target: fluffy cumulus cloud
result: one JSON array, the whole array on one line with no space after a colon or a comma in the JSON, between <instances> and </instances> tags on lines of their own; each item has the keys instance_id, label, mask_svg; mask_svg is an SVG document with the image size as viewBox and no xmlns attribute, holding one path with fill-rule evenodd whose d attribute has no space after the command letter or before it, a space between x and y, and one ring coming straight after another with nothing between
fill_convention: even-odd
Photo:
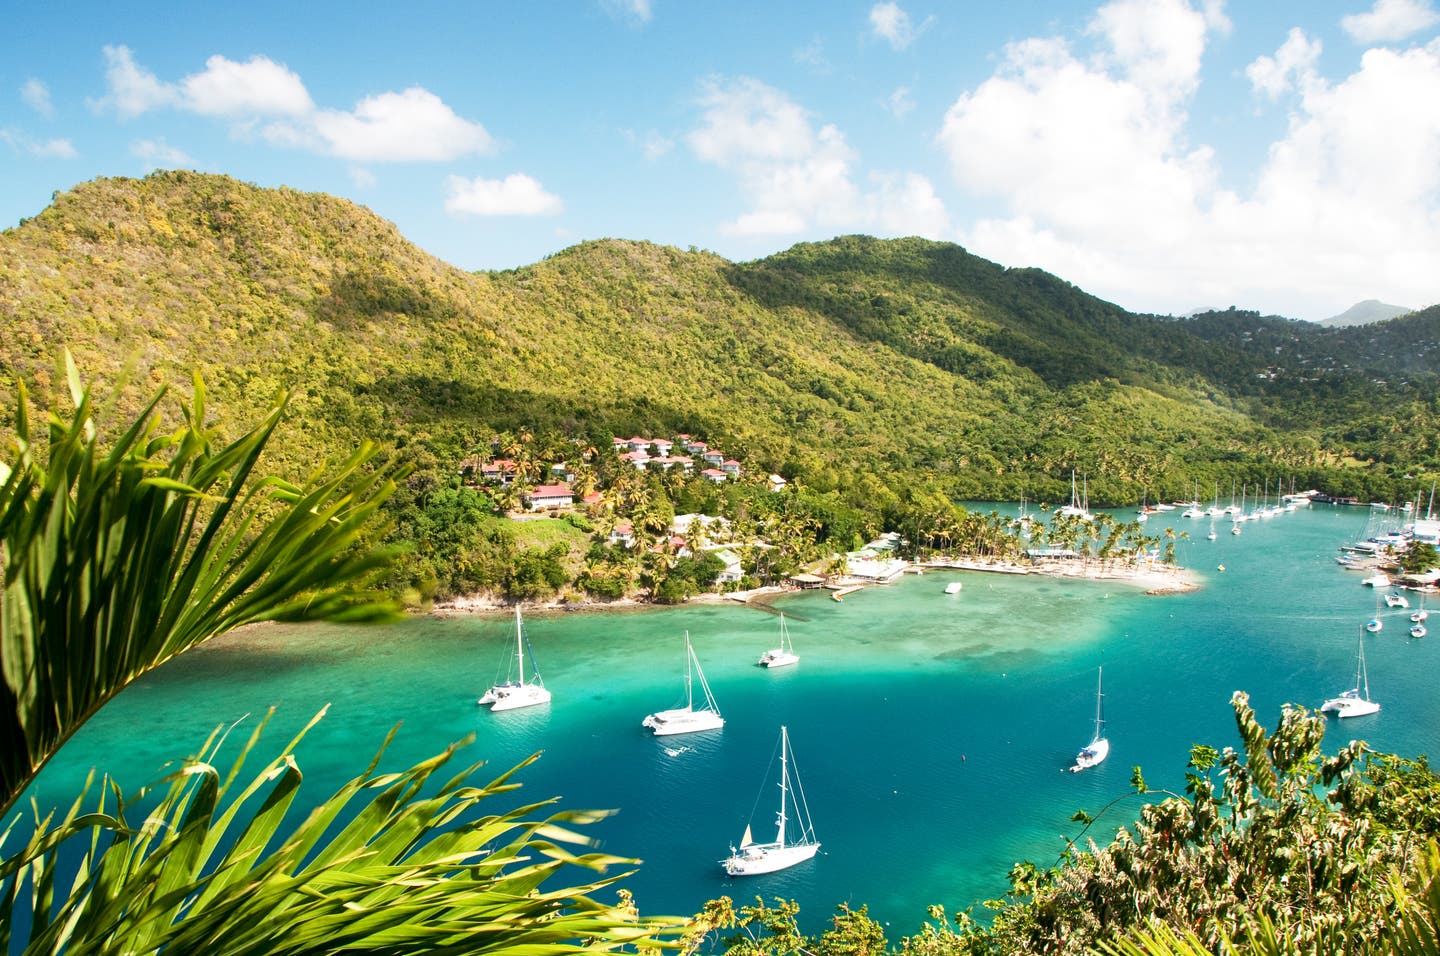
<instances>
[{"instance_id":1,"label":"fluffy cumulus cloud","mask_svg":"<svg viewBox=\"0 0 1440 956\"><path fill-rule=\"evenodd\" d=\"M498 179L448 177L445 207L449 213L460 215L497 216L522 216L555 215L563 212L563 203L559 197L545 191L541 183L527 175L517 173Z\"/></svg>"},{"instance_id":2,"label":"fluffy cumulus cloud","mask_svg":"<svg viewBox=\"0 0 1440 956\"><path fill-rule=\"evenodd\" d=\"M914 41L933 21L929 18L917 26L912 22L908 13L892 0L873 5L869 14L870 27L874 34L887 42L895 51L907 49Z\"/></svg>"},{"instance_id":3,"label":"fluffy cumulus cloud","mask_svg":"<svg viewBox=\"0 0 1440 956\"><path fill-rule=\"evenodd\" d=\"M244 63L238 63L217 54L206 60L206 70L185 78L180 85L184 104L199 114L229 117L245 117L279 115L302 116L314 110L314 104L299 77L287 68L262 56L256 56Z\"/></svg>"},{"instance_id":4,"label":"fluffy cumulus cloud","mask_svg":"<svg viewBox=\"0 0 1440 956\"><path fill-rule=\"evenodd\" d=\"M1440 23L1440 17L1427 0L1377 0L1372 9L1367 13L1344 16L1341 21L1342 28L1358 43L1366 44L1394 42L1403 40Z\"/></svg>"},{"instance_id":5,"label":"fluffy cumulus cloud","mask_svg":"<svg viewBox=\"0 0 1440 956\"><path fill-rule=\"evenodd\" d=\"M266 129L267 138L280 143L317 143L323 152L354 161L449 161L470 154L486 152L493 146L492 138L480 124L461 118L438 97L423 88L414 87L398 93L385 93L363 99L351 111L321 110L307 118L304 124L273 124Z\"/></svg>"},{"instance_id":6,"label":"fluffy cumulus cloud","mask_svg":"<svg viewBox=\"0 0 1440 956\"><path fill-rule=\"evenodd\" d=\"M1285 42L1273 56L1260 56L1247 67L1246 74L1256 92L1274 101L1294 89L1308 87L1320 81L1315 68L1322 49L1321 41L1309 39L1300 28L1291 28Z\"/></svg>"},{"instance_id":7,"label":"fluffy cumulus cloud","mask_svg":"<svg viewBox=\"0 0 1440 956\"><path fill-rule=\"evenodd\" d=\"M52 117L54 112L49 89L43 81L35 78L29 78L20 87L21 99L27 106L40 115L48 119Z\"/></svg>"},{"instance_id":8,"label":"fluffy cumulus cloud","mask_svg":"<svg viewBox=\"0 0 1440 956\"><path fill-rule=\"evenodd\" d=\"M927 179L917 175L876 174L867 193L855 183L855 167L859 158L834 124L816 125L810 113L782 92L753 79L745 78L708 84L699 100L701 123L686 139L695 157L735 174L749 209L720 228L727 234L743 236L794 235L810 229L879 229L891 234L943 235L948 227L944 210Z\"/></svg>"},{"instance_id":9,"label":"fluffy cumulus cloud","mask_svg":"<svg viewBox=\"0 0 1440 956\"><path fill-rule=\"evenodd\" d=\"M1435 299L1433 262L1440 261L1440 134L1440 41L1405 51L1369 50L1354 75L1328 84L1312 70L1320 46L1295 30L1275 54L1254 62L1246 73L1257 92L1269 99L1284 98L1288 119L1247 195L1221 187L1215 150L1189 141L1189 106L1197 89L1206 38L1219 28L1216 17L1181 0L1122 0L1099 8L1083 38L1028 38L1009 45L995 74L951 105L937 139L961 188L999 204L1003 213L971 223L958 237L979 253L1012 264L1041 266L1132 308L1180 312L1199 305L1241 304L1319 319L1370 296L1422 306Z\"/></svg>"},{"instance_id":10,"label":"fluffy cumulus cloud","mask_svg":"<svg viewBox=\"0 0 1440 956\"><path fill-rule=\"evenodd\" d=\"M459 116L436 95L420 87L366 97L349 110L318 108L297 73L261 55L240 63L217 55L206 60L205 69L173 83L163 81L137 63L128 47L105 47L107 94L91 105L128 118L159 109L173 109L229 121L237 136L249 136L257 127L263 139L275 145L304 149L356 162L417 161L446 161L491 150L494 141L481 124Z\"/></svg>"}]
</instances>

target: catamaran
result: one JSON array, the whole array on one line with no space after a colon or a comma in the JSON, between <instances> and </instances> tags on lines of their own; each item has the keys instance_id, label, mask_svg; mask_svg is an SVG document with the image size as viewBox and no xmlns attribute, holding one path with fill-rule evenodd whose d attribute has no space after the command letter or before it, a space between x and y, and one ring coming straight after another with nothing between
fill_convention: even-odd
<instances>
[{"instance_id":1,"label":"catamaran","mask_svg":"<svg viewBox=\"0 0 1440 956\"><path fill-rule=\"evenodd\" d=\"M1382 708L1379 703L1369 699L1368 677L1364 654L1364 632L1362 631L1359 642L1356 680L1355 687L1334 698L1325 701L1321 708L1322 712L1334 713L1341 718L1353 717L1377 713Z\"/></svg>"},{"instance_id":2,"label":"catamaran","mask_svg":"<svg viewBox=\"0 0 1440 956\"><path fill-rule=\"evenodd\" d=\"M1108 740L1104 737L1103 694L1103 669L1097 669L1097 700L1094 737L1091 742L1077 753L1075 765L1070 768L1071 772L1076 772L1096 766L1106 759L1110 748Z\"/></svg>"},{"instance_id":3,"label":"catamaran","mask_svg":"<svg viewBox=\"0 0 1440 956\"><path fill-rule=\"evenodd\" d=\"M551 699L551 692L543 686L538 669L535 665L523 632L520 607L517 603L515 610L516 624L516 645L510 659L518 671L518 678L494 685L476 702L480 705L489 706L492 712L497 712L548 703ZM527 683L524 664L527 654L531 655L533 678Z\"/></svg>"},{"instance_id":4,"label":"catamaran","mask_svg":"<svg viewBox=\"0 0 1440 956\"><path fill-rule=\"evenodd\" d=\"M758 664L763 667L772 668L790 665L798 663L799 658L794 652L783 613L779 615L780 621L780 640L779 647L764 652L758 660Z\"/></svg>"},{"instance_id":5,"label":"catamaran","mask_svg":"<svg viewBox=\"0 0 1440 956\"><path fill-rule=\"evenodd\" d=\"M666 710L647 715L642 722L642 726L651 729L655 736L661 736L723 728L724 720L701 670L690 640L687 629L685 633L686 663L685 687L686 703L684 707ZM694 687L695 677L699 682L703 697L703 707L695 708Z\"/></svg>"},{"instance_id":6,"label":"catamaran","mask_svg":"<svg viewBox=\"0 0 1440 956\"><path fill-rule=\"evenodd\" d=\"M787 729L782 724L780 742L780 796L775 840L767 843L753 842L751 827L747 824L738 849L732 845L730 856L719 862L729 876L744 876L768 873L784 869L814 857L820 846L816 839L808 807L797 776L791 767ZM792 820L799 829L798 839L787 832L787 826ZM793 806L793 818L789 812Z\"/></svg>"}]
</instances>

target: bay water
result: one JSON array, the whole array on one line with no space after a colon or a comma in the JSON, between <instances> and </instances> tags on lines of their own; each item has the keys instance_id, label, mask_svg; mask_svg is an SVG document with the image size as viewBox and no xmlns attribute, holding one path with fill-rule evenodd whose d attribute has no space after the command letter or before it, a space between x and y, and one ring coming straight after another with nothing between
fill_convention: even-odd
<instances>
[{"instance_id":1,"label":"bay water","mask_svg":"<svg viewBox=\"0 0 1440 956\"><path fill-rule=\"evenodd\" d=\"M211 729L245 718L228 752L270 706L278 709L251 769L328 703L328 714L298 750L307 794L323 797L362 769L392 727L400 726L382 766L398 770L472 733L462 761L484 760L486 780L539 750L543 757L519 775L523 789L490 811L554 796L564 808L619 810L587 831L607 852L643 860L626 882L645 914L690 914L712 897L796 899L805 928L818 930L839 903L866 904L894 940L918 930L930 903L952 912L1004 892L1010 867L1020 859L1051 866L1080 829L1069 817L1119 800L1089 833L1102 844L1138 813L1139 797L1124 798L1136 764L1152 788L1180 789L1191 745L1237 746L1230 694L1246 689L1262 723L1271 728L1288 701L1311 707L1353 685L1359 629L1376 612L1378 595L1334 561L1337 547L1365 536L1371 517L1364 509L1317 506L1245 525L1240 537L1218 524L1163 515L1150 520L1190 532L1177 556L1205 585L1193 593L1153 596L1121 583L966 572L931 572L834 599L824 590L778 597L771 610L728 603L622 611L526 613L525 627L553 703L498 715L475 705L514 645L512 613L415 619L384 628L265 626L220 638L165 665L111 702L71 740L30 791L42 805L70 803L91 767L115 776L127 791L159 778L166 764L196 751ZM1410 639L1408 611L1385 611L1383 632L1367 636L1367 667L1380 714L1330 724L1327 750L1356 738L1407 757L1435 752L1440 736L1440 700L1434 691L1440 638ZM718 865L749 822L760 840L771 838L778 793L767 772L782 723L788 725L795 761L823 848L814 860L766 877L731 879ZM640 726L644 715L682 702L686 630L727 722L722 731L655 739ZM1097 769L1065 772L1093 732L1097 668L1103 667L1110 757ZM785 613L800 664L767 672L755 660L779 640L778 612Z\"/></svg>"}]
</instances>

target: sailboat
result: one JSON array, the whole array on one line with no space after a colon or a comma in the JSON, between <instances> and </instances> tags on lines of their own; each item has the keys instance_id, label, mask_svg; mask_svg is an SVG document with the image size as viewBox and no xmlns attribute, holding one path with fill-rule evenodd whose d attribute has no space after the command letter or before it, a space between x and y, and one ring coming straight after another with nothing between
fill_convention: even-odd
<instances>
[{"instance_id":1,"label":"sailboat","mask_svg":"<svg viewBox=\"0 0 1440 956\"><path fill-rule=\"evenodd\" d=\"M1383 627L1383 622L1380 616L1380 598L1377 590L1377 598L1375 615L1366 623L1365 629L1372 633L1378 633Z\"/></svg>"},{"instance_id":2,"label":"sailboat","mask_svg":"<svg viewBox=\"0 0 1440 956\"><path fill-rule=\"evenodd\" d=\"M538 670L531 655L533 678L527 683L524 664L529 648L523 632L520 608L517 603L515 610L516 626L516 645L512 658L518 669L518 679L498 683L487 690L477 703L483 706L490 706L492 713L547 703L551 701L551 692L543 686Z\"/></svg>"},{"instance_id":3,"label":"sailboat","mask_svg":"<svg viewBox=\"0 0 1440 956\"><path fill-rule=\"evenodd\" d=\"M685 634L686 662L685 689L686 703L684 707L661 711L645 716L641 725L650 729L657 736L661 736L723 728L724 721L698 663L687 630ZM703 697L704 705L697 710L694 700L694 689L695 677L699 682Z\"/></svg>"},{"instance_id":4,"label":"sailboat","mask_svg":"<svg viewBox=\"0 0 1440 956\"><path fill-rule=\"evenodd\" d=\"M1362 630L1359 642L1356 681L1356 686L1336 697L1328 700L1321 706L1321 711L1334 713L1341 718L1366 715L1376 713L1381 709L1381 704L1369 699L1368 677L1364 654L1364 634Z\"/></svg>"},{"instance_id":5,"label":"sailboat","mask_svg":"<svg viewBox=\"0 0 1440 956\"><path fill-rule=\"evenodd\" d=\"M763 667L772 668L796 664L799 660L798 656L794 653L783 613L779 614L780 622L780 642L779 647L764 652L758 660L758 664Z\"/></svg>"},{"instance_id":6,"label":"sailboat","mask_svg":"<svg viewBox=\"0 0 1440 956\"><path fill-rule=\"evenodd\" d=\"M1071 503L1060 508L1059 513L1064 516L1073 516L1085 521L1093 521L1093 516L1088 510L1088 489L1085 495L1077 494L1074 469L1072 469L1072 492Z\"/></svg>"},{"instance_id":7,"label":"sailboat","mask_svg":"<svg viewBox=\"0 0 1440 956\"><path fill-rule=\"evenodd\" d=\"M780 795L775 841L766 843L753 842L751 827L747 824L738 849L732 845L730 856L719 862L729 876L744 876L768 873L784 869L814 857L820 846L816 839L808 808L797 774L792 779L787 728L782 725L780 740ZM794 810L793 823L799 828L798 838L787 834L787 824L793 821L789 811L792 806Z\"/></svg>"},{"instance_id":8,"label":"sailboat","mask_svg":"<svg viewBox=\"0 0 1440 956\"><path fill-rule=\"evenodd\" d=\"M1091 742L1077 753L1075 765L1070 768L1071 772L1076 772L1096 766L1105 760L1110 750L1108 739L1103 736L1104 728L1103 703L1103 669L1097 669L1097 699L1094 736Z\"/></svg>"},{"instance_id":9,"label":"sailboat","mask_svg":"<svg viewBox=\"0 0 1440 956\"><path fill-rule=\"evenodd\" d=\"M1422 624L1428 619L1428 612L1425 608L1424 604L1425 592L1420 592L1420 605L1418 609L1410 615L1410 619L1413 623Z\"/></svg>"}]
</instances>

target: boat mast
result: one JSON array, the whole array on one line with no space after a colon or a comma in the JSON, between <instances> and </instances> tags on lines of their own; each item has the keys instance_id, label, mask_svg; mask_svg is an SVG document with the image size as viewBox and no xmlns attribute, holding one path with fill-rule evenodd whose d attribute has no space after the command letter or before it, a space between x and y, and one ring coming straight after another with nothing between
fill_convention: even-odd
<instances>
[{"instance_id":1,"label":"boat mast","mask_svg":"<svg viewBox=\"0 0 1440 956\"><path fill-rule=\"evenodd\" d=\"M524 671L524 652L521 623L521 615L520 606L517 602L515 609L516 619L517 653L519 672L519 684L523 686L525 682Z\"/></svg>"},{"instance_id":2,"label":"boat mast","mask_svg":"<svg viewBox=\"0 0 1440 956\"><path fill-rule=\"evenodd\" d=\"M785 845L786 811L786 804L788 773L788 732L786 727L782 724L782 737L780 791L781 791L776 842L782 849Z\"/></svg>"},{"instance_id":3,"label":"boat mast","mask_svg":"<svg viewBox=\"0 0 1440 956\"><path fill-rule=\"evenodd\" d=\"M1357 672L1357 685L1363 689L1363 698L1367 701L1369 700L1368 683L1368 674L1365 664L1363 630L1360 639Z\"/></svg>"},{"instance_id":4,"label":"boat mast","mask_svg":"<svg viewBox=\"0 0 1440 956\"><path fill-rule=\"evenodd\" d=\"M1101 739L1103 724L1103 667L1097 669L1097 702L1095 736L1096 741Z\"/></svg>"},{"instance_id":5,"label":"boat mast","mask_svg":"<svg viewBox=\"0 0 1440 956\"><path fill-rule=\"evenodd\" d=\"M687 628L685 632L685 637L687 661L686 660L687 672L685 678L687 697L687 710L693 710L693 684L692 675L694 655Z\"/></svg>"}]
</instances>

